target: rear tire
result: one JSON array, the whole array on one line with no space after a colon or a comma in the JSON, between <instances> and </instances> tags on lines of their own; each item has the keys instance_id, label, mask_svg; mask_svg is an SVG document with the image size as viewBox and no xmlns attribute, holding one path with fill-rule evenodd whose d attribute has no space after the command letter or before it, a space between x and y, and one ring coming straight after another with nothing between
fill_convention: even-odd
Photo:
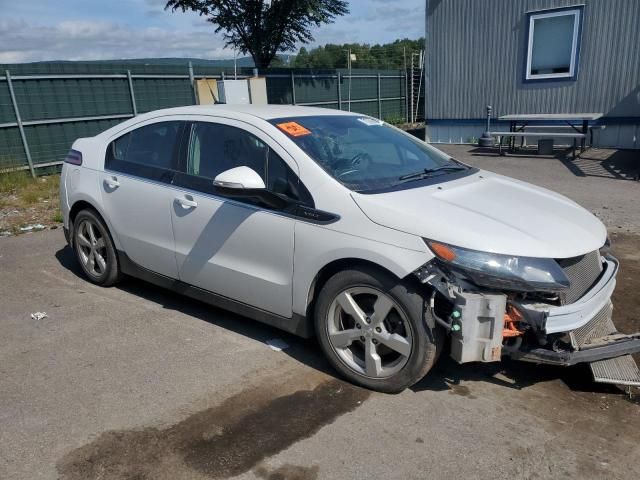
<instances>
[{"instance_id":1,"label":"rear tire","mask_svg":"<svg viewBox=\"0 0 640 480\"><path fill-rule=\"evenodd\" d=\"M121 276L118 259L113 242L106 226L94 210L85 209L78 213L73 223L73 245L76 257L85 275L90 282L102 286L112 286L120 280Z\"/></svg>"},{"instance_id":2,"label":"rear tire","mask_svg":"<svg viewBox=\"0 0 640 480\"><path fill-rule=\"evenodd\" d=\"M352 382L370 389L391 393L399 392L419 381L431 369L437 358L443 343L444 336L441 328L436 325L428 310L428 297L411 282L399 280L388 273L371 268L358 268L337 273L327 281L319 293L315 311L315 328L322 350L333 367L344 377Z\"/></svg>"}]
</instances>

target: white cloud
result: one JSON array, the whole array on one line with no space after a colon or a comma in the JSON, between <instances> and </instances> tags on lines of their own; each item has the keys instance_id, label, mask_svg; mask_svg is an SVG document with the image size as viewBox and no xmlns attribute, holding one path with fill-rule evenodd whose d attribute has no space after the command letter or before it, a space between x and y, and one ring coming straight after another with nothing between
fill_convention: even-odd
<instances>
[{"instance_id":1,"label":"white cloud","mask_svg":"<svg viewBox=\"0 0 640 480\"><path fill-rule=\"evenodd\" d=\"M90 60L157 57L178 57L229 58L233 57L233 50L223 48L223 41L214 35L213 28L182 31L171 30L153 26L142 28L136 28L123 24L85 20L63 21L50 26L33 24L24 20L7 20L0 20L0 61L14 63L47 60Z\"/></svg>"},{"instance_id":2,"label":"white cloud","mask_svg":"<svg viewBox=\"0 0 640 480\"><path fill-rule=\"evenodd\" d=\"M12 0L0 0L0 62L9 63L48 60L91 60L151 57L233 58L233 49L225 49L223 39L214 33L214 27L196 13L163 11L167 0L111 0L104 2L81 0L23 0L19 2ZM351 13L337 19L335 23L312 29L315 40L311 47L321 44L357 42L374 44L392 41L398 38L417 38L424 35L424 0L350 0Z\"/></svg>"}]
</instances>

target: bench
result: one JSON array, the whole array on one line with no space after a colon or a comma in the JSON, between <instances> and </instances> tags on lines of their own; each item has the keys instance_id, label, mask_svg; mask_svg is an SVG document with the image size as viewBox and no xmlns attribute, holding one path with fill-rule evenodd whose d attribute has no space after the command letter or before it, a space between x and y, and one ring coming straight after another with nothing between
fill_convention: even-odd
<instances>
[{"instance_id":1,"label":"bench","mask_svg":"<svg viewBox=\"0 0 640 480\"><path fill-rule=\"evenodd\" d=\"M500 155L504 155L502 148L502 137L521 138L547 138L551 137L556 138L573 138L573 159L577 158L576 157L577 139L585 139L587 135L583 133L572 132L572 133L551 132L547 133L539 132L531 132L518 131L514 132L487 132L492 136L498 139Z\"/></svg>"}]
</instances>

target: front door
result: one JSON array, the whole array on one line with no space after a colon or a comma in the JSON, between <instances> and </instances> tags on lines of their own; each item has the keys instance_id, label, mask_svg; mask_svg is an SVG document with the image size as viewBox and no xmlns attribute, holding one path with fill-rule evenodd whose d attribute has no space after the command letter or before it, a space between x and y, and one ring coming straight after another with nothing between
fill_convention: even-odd
<instances>
[{"instance_id":1,"label":"front door","mask_svg":"<svg viewBox=\"0 0 640 480\"><path fill-rule=\"evenodd\" d=\"M212 181L220 172L239 166L248 166L262 176L267 187L284 194L296 196L297 175L272 149L258 130L243 123L230 120L219 120L224 123L193 122L184 138L181 172L174 179L175 193L172 214L178 269L182 281L226 297L288 318L292 316L292 289L295 219L258 204L225 198L215 191Z\"/></svg>"},{"instance_id":2,"label":"front door","mask_svg":"<svg viewBox=\"0 0 640 480\"><path fill-rule=\"evenodd\" d=\"M104 209L126 255L135 263L154 272L174 278L178 276L174 250L175 249L171 219L171 206L174 195L170 187L177 162L177 154L180 136L185 124L181 122L158 122L137 128L113 140L106 149L105 170L100 179Z\"/></svg>"}]
</instances>

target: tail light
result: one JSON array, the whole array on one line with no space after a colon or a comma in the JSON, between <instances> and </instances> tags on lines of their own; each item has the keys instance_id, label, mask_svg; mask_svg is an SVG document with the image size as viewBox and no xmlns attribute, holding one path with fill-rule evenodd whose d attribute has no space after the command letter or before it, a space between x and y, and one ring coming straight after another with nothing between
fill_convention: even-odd
<instances>
[{"instance_id":1,"label":"tail light","mask_svg":"<svg viewBox=\"0 0 640 480\"><path fill-rule=\"evenodd\" d=\"M72 164L75 165L82 165L82 153L76 150L71 149L67 155L64 161L66 163Z\"/></svg>"}]
</instances>

